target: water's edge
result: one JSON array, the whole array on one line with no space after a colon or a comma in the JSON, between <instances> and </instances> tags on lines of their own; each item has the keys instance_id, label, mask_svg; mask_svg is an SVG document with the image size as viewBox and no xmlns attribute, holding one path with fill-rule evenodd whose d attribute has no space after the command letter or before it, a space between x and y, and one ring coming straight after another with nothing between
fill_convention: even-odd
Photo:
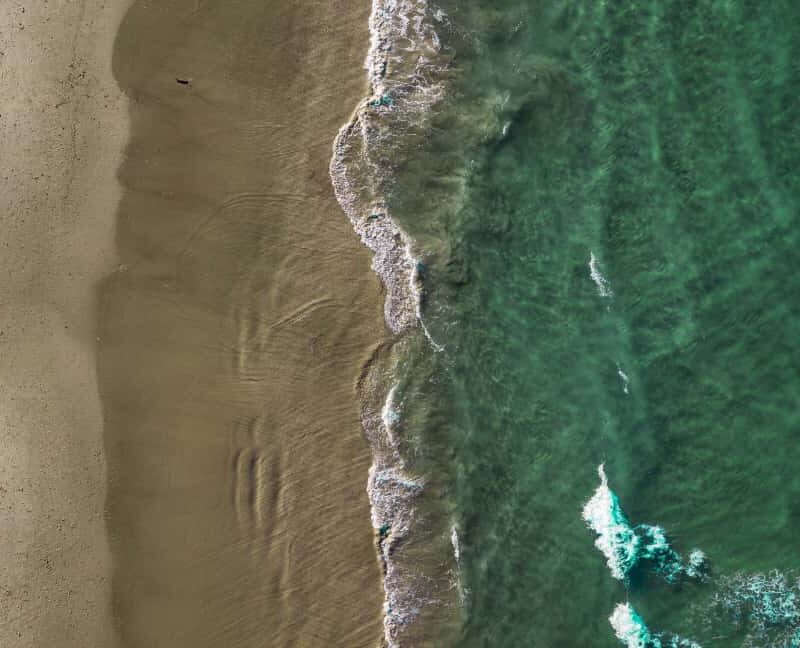
<instances>
[{"instance_id":1,"label":"water's edge","mask_svg":"<svg viewBox=\"0 0 800 648\"><path fill-rule=\"evenodd\" d=\"M423 539L411 540L412 527L420 522L419 502L425 489L425 479L408 470L396 429L401 413L396 398L398 384L395 378L399 361L410 354L409 339L426 331L421 319L421 277L423 266L413 253L414 242L392 217L386 196L392 177L392 154L396 155L401 148L424 130L425 117L444 92L443 83L436 81L436 57L439 52L438 36L432 26L434 15L425 1L374 0L369 22L371 41L365 63L370 93L357 106L350 120L342 126L334 141L329 171L336 198L362 241L373 253L372 267L385 288L384 316L393 338L373 351L358 382L362 424L371 449L373 460L367 484L378 556L383 570L384 594L384 645L393 647L420 640L419 618L423 608L451 606L449 593L430 586L433 579L414 568ZM394 47L402 41L406 47Z\"/></svg>"}]
</instances>

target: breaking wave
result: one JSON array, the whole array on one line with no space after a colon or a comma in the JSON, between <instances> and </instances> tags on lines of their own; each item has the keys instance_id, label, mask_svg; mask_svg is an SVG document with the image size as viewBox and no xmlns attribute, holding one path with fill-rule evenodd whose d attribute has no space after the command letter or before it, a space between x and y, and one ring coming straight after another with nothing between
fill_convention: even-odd
<instances>
[{"instance_id":1,"label":"breaking wave","mask_svg":"<svg viewBox=\"0 0 800 648\"><path fill-rule=\"evenodd\" d=\"M655 634L651 632L641 617L629 603L622 603L617 605L609 620L617 638L628 648L701 648L699 644L692 640L668 633Z\"/></svg>"},{"instance_id":2,"label":"breaking wave","mask_svg":"<svg viewBox=\"0 0 800 648\"><path fill-rule=\"evenodd\" d=\"M704 553L698 549L693 550L686 561L673 549L662 527L643 524L634 526L630 523L622 508L618 497L609 487L603 464L597 469L602 482L583 509L583 518L587 524L597 535L595 546L603 553L612 576L619 580L626 580L633 570L640 566L646 566L660 575L669 583L675 583L685 577L696 579L704 578L707 568L707 561Z\"/></svg>"}]
</instances>

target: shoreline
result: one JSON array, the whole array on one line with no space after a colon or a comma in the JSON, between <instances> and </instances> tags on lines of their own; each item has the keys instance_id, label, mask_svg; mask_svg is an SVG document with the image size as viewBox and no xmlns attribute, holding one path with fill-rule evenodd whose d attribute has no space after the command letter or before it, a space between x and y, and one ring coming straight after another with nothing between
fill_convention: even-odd
<instances>
[{"instance_id":1,"label":"shoreline","mask_svg":"<svg viewBox=\"0 0 800 648\"><path fill-rule=\"evenodd\" d=\"M459 573L460 551L456 527L449 522L446 529L448 557L442 557L437 523L426 529L423 519L430 519L430 511L424 512L427 479L410 471L395 428L402 418L402 405L396 402L398 364L413 355L414 337L423 336L433 353L445 350L430 337L421 315L424 264L413 253L415 242L393 218L385 197L391 182L391 165L383 167L393 148L400 150L425 134L429 114L445 94L444 81L436 81L441 42L432 21L441 23L447 18L442 12L432 12L425 0L397 6L384 0L373 0L369 23L371 39L365 62L369 95L361 100L334 140L329 170L337 200L365 247L372 251L372 268L385 288L384 319L395 337L377 349L363 369L358 389L361 406L361 422L373 453L367 486L370 499L372 524L376 535L376 549L383 571L384 602L383 607L384 644L390 648L428 642L432 616L445 615L444 627L451 627L452 609L464 605ZM404 41L414 44L416 57L397 53L394 44ZM430 560L426 568L418 562L423 556Z\"/></svg>"}]
</instances>

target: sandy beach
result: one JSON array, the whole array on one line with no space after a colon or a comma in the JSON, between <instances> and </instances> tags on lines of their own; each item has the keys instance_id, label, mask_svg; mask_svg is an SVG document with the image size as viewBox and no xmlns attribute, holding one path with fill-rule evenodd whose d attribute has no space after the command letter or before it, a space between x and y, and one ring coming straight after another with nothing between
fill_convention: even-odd
<instances>
[{"instance_id":1,"label":"sandy beach","mask_svg":"<svg viewBox=\"0 0 800 648\"><path fill-rule=\"evenodd\" d=\"M111 57L116 30L128 4L127 0L44 3L9 1L0 5L0 195L3 249L0 258L0 513L0 646L115 646L111 610L111 566L104 519L106 480L101 409L95 371L96 320L95 283L117 265L113 242L114 216L120 194L115 177L127 136L127 103L112 76Z\"/></svg>"},{"instance_id":2,"label":"sandy beach","mask_svg":"<svg viewBox=\"0 0 800 648\"><path fill-rule=\"evenodd\" d=\"M0 337L2 575L0 644L19 646L231 647L248 646L376 646L381 638L381 587L365 485L371 457L359 423L355 384L365 360L386 335L378 280L370 270L370 258L333 197L328 171L332 139L365 90L362 64L367 45L368 3L174 0L165 3L84 1L34 7L13 1L0 8L3 104L0 111L5 228Z\"/></svg>"}]
</instances>

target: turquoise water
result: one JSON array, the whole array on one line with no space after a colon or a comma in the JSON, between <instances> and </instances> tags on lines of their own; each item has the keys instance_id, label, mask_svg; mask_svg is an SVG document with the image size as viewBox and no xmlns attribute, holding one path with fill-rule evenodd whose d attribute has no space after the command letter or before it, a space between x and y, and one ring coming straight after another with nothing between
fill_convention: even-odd
<instances>
[{"instance_id":1,"label":"turquoise water","mask_svg":"<svg viewBox=\"0 0 800 648\"><path fill-rule=\"evenodd\" d=\"M447 475L447 491L460 541L460 579L466 596L459 646L537 647L622 646L608 619L618 603L630 601L647 626L712 646L791 646L800 617L791 600L800 528L800 130L800 3L787 1L613 1L444 0L447 21L440 30L449 60L449 97L439 106L429 138L400 173L391 201L399 220L417 240L425 263L423 315L433 338L445 347L439 354L426 347L428 370L406 405L423 425L406 432L428 450L428 469ZM631 524L660 525L678 557L701 548L709 558L710 579L666 579L652 570L635 568L616 580L580 513L600 483L596 470L601 462ZM785 587L771 590L789 612L777 614L743 584L774 569L786 575Z\"/></svg>"}]
</instances>

